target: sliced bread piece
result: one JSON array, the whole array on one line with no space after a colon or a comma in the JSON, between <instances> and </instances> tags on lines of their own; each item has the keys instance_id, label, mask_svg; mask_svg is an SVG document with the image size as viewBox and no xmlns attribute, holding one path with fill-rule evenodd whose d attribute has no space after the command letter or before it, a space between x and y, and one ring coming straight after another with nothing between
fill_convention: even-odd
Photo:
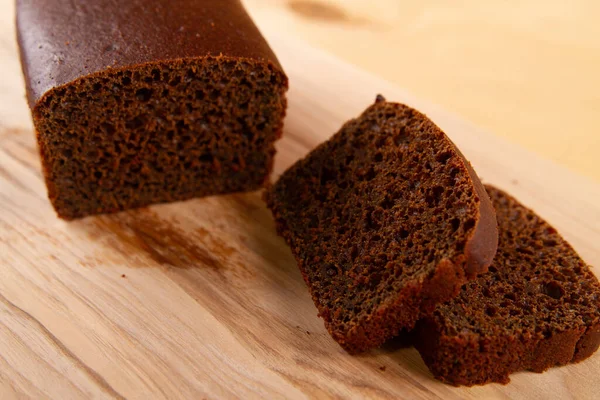
<instances>
[{"instance_id":1,"label":"sliced bread piece","mask_svg":"<svg viewBox=\"0 0 600 400\"><path fill-rule=\"evenodd\" d=\"M377 346L398 333L401 328L412 328L418 319L432 312L437 304L456 296L464 283L487 270L497 248L497 229L494 211L487 193L469 164L442 131L424 115L404 105L387 102L379 95L377 101L358 118L347 122L339 132L289 169L266 193L266 201L275 218L277 229L290 246L321 317L333 338L349 352L358 352Z\"/></svg>"},{"instance_id":2,"label":"sliced bread piece","mask_svg":"<svg viewBox=\"0 0 600 400\"><path fill-rule=\"evenodd\" d=\"M507 383L509 374L521 370L541 372L553 366L582 360L590 356L600 345L600 284L590 269L567 242L549 224L509 195L491 186L486 186L497 212L500 237L498 251L488 273L465 285L459 296L436 309L435 313L419 322L415 331L416 346L430 370L437 379L456 385L471 385L492 382Z\"/></svg>"}]
</instances>

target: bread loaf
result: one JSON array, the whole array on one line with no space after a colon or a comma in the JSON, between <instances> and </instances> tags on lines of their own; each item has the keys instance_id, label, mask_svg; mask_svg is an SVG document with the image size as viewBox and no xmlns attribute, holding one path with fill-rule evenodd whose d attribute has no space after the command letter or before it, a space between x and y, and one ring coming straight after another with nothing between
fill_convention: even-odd
<instances>
[{"instance_id":1,"label":"bread loaf","mask_svg":"<svg viewBox=\"0 0 600 400\"><path fill-rule=\"evenodd\" d=\"M278 61L238 0L182 0L175 3L167 0L17 0L17 33L28 98L36 130L49 197L59 216L67 219L201 196L259 189L271 171L275 140L281 136L286 104L287 79Z\"/></svg>"}]
</instances>

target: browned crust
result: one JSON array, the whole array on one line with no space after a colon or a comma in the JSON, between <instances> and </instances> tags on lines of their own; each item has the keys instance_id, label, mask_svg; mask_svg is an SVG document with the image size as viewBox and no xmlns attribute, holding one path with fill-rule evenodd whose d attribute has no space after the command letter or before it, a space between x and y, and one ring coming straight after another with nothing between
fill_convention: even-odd
<instances>
[{"instance_id":1,"label":"browned crust","mask_svg":"<svg viewBox=\"0 0 600 400\"><path fill-rule=\"evenodd\" d=\"M274 70L283 71L276 57L239 0L202 1L192 0L180 0L175 8L170 0L129 0L125 2L115 0L75 1L53 0L16 0L16 22L20 56L26 83L29 106L33 109L46 93L52 89L68 84L83 76L92 76L97 73L143 66L162 61L194 60L209 57L228 57L250 60L270 65Z\"/></svg>"},{"instance_id":2,"label":"browned crust","mask_svg":"<svg viewBox=\"0 0 600 400\"><path fill-rule=\"evenodd\" d=\"M589 327L585 332L579 339L577 343L575 351L571 362L578 362L583 360L591 356L600 346L600 321L598 323Z\"/></svg>"},{"instance_id":3,"label":"browned crust","mask_svg":"<svg viewBox=\"0 0 600 400\"><path fill-rule=\"evenodd\" d=\"M462 154L459 149L455 147L458 153L463 159L466 168L470 176L480 201L479 214L479 218L473 234L471 238L466 245L466 266L465 271L467 278L471 279L479 274L484 273L492 262L497 250L498 244L498 228L496 214L494 208L487 192L468 160Z\"/></svg>"}]
</instances>

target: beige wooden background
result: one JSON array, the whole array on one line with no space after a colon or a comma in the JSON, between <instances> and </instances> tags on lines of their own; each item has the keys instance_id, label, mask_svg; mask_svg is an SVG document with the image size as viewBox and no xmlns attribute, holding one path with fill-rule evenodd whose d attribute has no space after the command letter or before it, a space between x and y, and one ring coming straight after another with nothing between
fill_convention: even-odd
<instances>
[{"instance_id":1,"label":"beige wooden background","mask_svg":"<svg viewBox=\"0 0 600 400\"><path fill-rule=\"evenodd\" d=\"M243 0L261 26L278 27L409 90L419 97L432 101L485 129L510 140L600 182L600 17L600 1L596 0Z\"/></svg>"}]
</instances>

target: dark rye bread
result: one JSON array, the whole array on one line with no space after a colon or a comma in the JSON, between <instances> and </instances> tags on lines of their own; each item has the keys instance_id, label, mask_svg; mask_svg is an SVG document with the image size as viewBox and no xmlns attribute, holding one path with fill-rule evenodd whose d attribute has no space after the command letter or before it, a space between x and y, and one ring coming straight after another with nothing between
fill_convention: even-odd
<instances>
[{"instance_id":1,"label":"dark rye bread","mask_svg":"<svg viewBox=\"0 0 600 400\"><path fill-rule=\"evenodd\" d=\"M415 331L416 346L435 377L445 382L457 385L472 385L493 382L507 383L509 374L521 370L541 372L553 366L580 361L590 356L600 345L600 284L590 269L567 242L545 221L507 194L491 186L486 186L497 212L500 237L498 251L488 273L465 285L459 296L438 307L433 315L420 321Z\"/></svg>"},{"instance_id":2,"label":"dark rye bread","mask_svg":"<svg viewBox=\"0 0 600 400\"><path fill-rule=\"evenodd\" d=\"M17 32L28 97L36 130L49 197L59 216L67 219L201 196L258 189L263 185L271 170L275 140L281 136L286 104L287 79L279 63L238 0L181 0L175 3L168 0L17 0Z\"/></svg>"},{"instance_id":3,"label":"dark rye bread","mask_svg":"<svg viewBox=\"0 0 600 400\"><path fill-rule=\"evenodd\" d=\"M432 312L436 304L454 297L466 281L486 271L496 251L497 233L494 211L482 185L468 163L441 130L424 115L404 105L386 102L380 98L359 117L346 123L339 132L289 169L266 193L266 201L275 218L277 229L290 246L319 312L333 338L349 352L362 351L379 345L403 328L411 328L419 318Z\"/></svg>"}]
</instances>

